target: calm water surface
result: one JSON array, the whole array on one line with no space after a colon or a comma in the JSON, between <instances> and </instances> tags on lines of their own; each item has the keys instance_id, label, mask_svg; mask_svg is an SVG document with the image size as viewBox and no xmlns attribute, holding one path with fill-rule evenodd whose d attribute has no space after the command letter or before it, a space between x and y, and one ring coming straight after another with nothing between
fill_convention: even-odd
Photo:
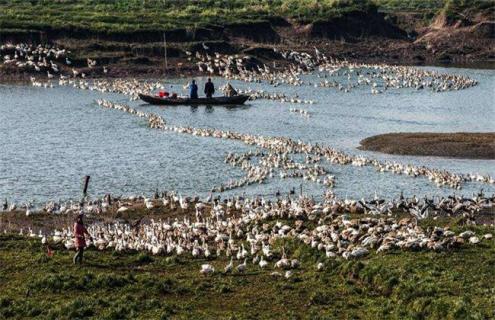
<instances>
[{"instance_id":1,"label":"calm water surface","mask_svg":"<svg viewBox=\"0 0 495 320\"><path fill-rule=\"evenodd\" d=\"M467 90L437 93L425 90L399 89L376 95L371 95L369 87L359 87L348 93L329 88L280 86L276 88L263 84L234 83L235 87L262 89L272 92L282 92L290 96L297 94L302 98L318 100L315 105L300 105L263 100L252 101L240 108L212 107L161 107L144 105L139 102L129 102L126 96L115 94L105 94L66 87L44 89L21 85L0 85L0 197L20 201L76 198L80 196L82 176L91 174L90 194L96 197L108 192L115 194L148 194L154 190L177 190L185 194L206 194L211 188L234 178L243 177L243 172L224 163L224 157L229 152L242 152L253 149L242 142L189 136L149 129L144 120L119 111L103 109L95 103L95 99L102 98L131 105L163 116L169 124L234 130L239 132L272 136L284 136L327 145L351 153L444 169L462 173L476 173L495 175L495 160L472 160L429 157L394 156L356 150L360 140L371 135L389 132L426 131L430 132L495 131L495 70L427 68L449 73L464 74L479 81L479 85ZM350 166L326 165L336 177L335 193L342 197L369 197L376 193L388 197L396 197L402 190L406 195L451 194L453 189L435 187L426 179L378 173L371 167L358 168ZM268 183L234 190L234 194L272 194L278 190L285 192L293 187L298 188L302 180L273 178ZM470 194L482 188L489 192L495 192L495 185L466 184L460 193ZM323 186L304 181L303 188L306 192L321 196ZM312 117L306 118L288 111L292 107L310 110ZM186 79L166 81L179 91ZM315 76L305 76L306 81L320 82ZM216 79L217 87L225 80Z\"/></svg>"}]
</instances>

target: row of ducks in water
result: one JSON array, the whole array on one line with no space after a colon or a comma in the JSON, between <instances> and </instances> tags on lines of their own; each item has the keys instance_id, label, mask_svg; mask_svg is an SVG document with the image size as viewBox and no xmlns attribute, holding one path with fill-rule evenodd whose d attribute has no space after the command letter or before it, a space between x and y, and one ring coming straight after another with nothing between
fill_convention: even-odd
<instances>
[{"instance_id":1,"label":"row of ducks in water","mask_svg":"<svg viewBox=\"0 0 495 320\"><path fill-rule=\"evenodd\" d=\"M295 108L291 108L288 110L292 113L295 113L307 118L311 117L310 116L310 115L309 111L302 109Z\"/></svg>"},{"instance_id":2,"label":"row of ducks in water","mask_svg":"<svg viewBox=\"0 0 495 320\"><path fill-rule=\"evenodd\" d=\"M416 68L408 66L378 65L351 63L346 61L341 64L328 64L319 66L317 76L324 79L319 84L315 84L315 87L325 87L329 88L333 87L347 92L360 86L370 86L372 94L382 93L390 89L412 88L416 90L429 89L435 92L440 92L465 89L478 85L477 81L466 76L451 74L446 74L434 71ZM342 78L347 79L346 83L337 81ZM327 80L333 77L334 80Z\"/></svg>"},{"instance_id":3,"label":"row of ducks in water","mask_svg":"<svg viewBox=\"0 0 495 320\"><path fill-rule=\"evenodd\" d=\"M234 140L240 141L248 145L267 150L273 155L277 156L281 159L290 159L286 155L302 155L312 159L315 167L324 159L331 164L350 165L358 167L371 166L375 167L378 172L388 172L407 175L413 177L424 176L440 187L448 187L458 189L466 182L477 182L495 184L495 180L489 175L484 176L479 174L458 174L443 170L388 161L381 161L358 155L350 155L327 146L308 143L286 137L271 137L239 133L233 131L208 128L198 128L167 125L162 117L153 113L146 113L122 104L118 104L107 100L98 100L98 104L108 108L115 109L142 117L147 118L150 127L163 130L202 137L209 137ZM252 164L246 167L249 173L253 174L250 179L260 183L263 179L276 168L275 163L266 163L256 167ZM286 161L285 166L290 162Z\"/></svg>"},{"instance_id":4,"label":"row of ducks in water","mask_svg":"<svg viewBox=\"0 0 495 320\"><path fill-rule=\"evenodd\" d=\"M140 81L136 79L80 79L61 76L58 81L58 85L63 86L69 86L83 90L96 91L103 93L119 93L130 97L130 101L134 101L139 99L138 94L143 93L149 94L159 90L163 90L167 89L163 83L156 81ZM237 89L237 93L248 95L250 100L258 100L260 99L276 101L281 103L300 104L306 104L311 105L316 103L316 100L307 99L303 99L296 95L292 97L286 95L282 93L270 93L266 91L249 88L247 89ZM36 87L53 88L55 84L51 81L39 81L34 77L30 77L31 84ZM224 91L228 84L227 82L224 86L220 86L220 91ZM173 89L173 85L169 85L168 90Z\"/></svg>"},{"instance_id":5,"label":"row of ducks in water","mask_svg":"<svg viewBox=\"0 0 495 320\"><path fill-rule=\"evenodd\" d=\"M125 112L136 116L142 118L146 118L148 122L149 127L152 128L164 129L166 127L166 123L164 119L160 116L153 113L149 113L145 112L135 109L123 104L119 104L113 103L107 100L101 99L97 99L96 102L101 107L109 109L113 109Z\"/></svg>"},{"instance_id":6,"label":"row of ducks in water","mask_svg":"<svg viewBox=\"0 0 495 320\"><path fill-rule=\"evenodd\" d=\"M135 79L126 80L122 79L110 80L92 80L69 78L61 76L58 82L58 86L71 86L83 90L96 91L104 93L117 93L130 96L130 101L134 101L139 99L138 93L151 93L157 90L165 90L165 85L159 82L143 81L139 81ZM289 97L283 94L277 93L269 93L263 90L244 89L237 89L238 94L245 94L250 96L250 100L259 100L257 99L274 100L281 103L302 104L315 104L314 100L301 99L297 96L293 97ZM54 84L50 81L38 81L35 77L31 77L31 84L36 87L53 88ZM292 108L288 110L293 113L297 113L304 117L309 118L309 111L295 108ZM219 88L222 92L226 88L227 84Z\"/></svg>"},{"instance_id":7,"label":"row of ducks in water","mask_svg":"<svg viewBox=\"0 0 495 320\"><path fill-rule=\"evenodd\" d=\"M278 170L278 175L281 179L290 178L300 178L324 185L328 187L333 187L336 178L330 174L322 179L320 177L327 174L329 171L320 165L316 164L319 161L313 161L311 157L307 156L304 162L297 162L287 154L274 153L270 151L255 150L237 154L235 153L228 153L225 158L224 162L234 167L237 167L246 172L246 176L238 180L232 180L218 187L213 188L211 192L222 192L238 188L257 183L262 184L267 178L274 178ZM259 160L257 164L250 162L255 158Z\"/></svg>"},{"instance_id":8,"label":"row of ducks in water","mask_svg":"<svg viewBox=\"0 0 495 320\"><path fill-rule=\"evenodd\" d=\"M383 216L364 216L353 218L347 214L337 214L337 200L317 202L312 198L301 196L294 199L290 197L268 200L259 197L251 198L212 199L208 202L190 198L183 198L174 193L157 193L151 198L137 197L118 200L109 196L88 204L82 211L89 215L88 208L103 203L117 203L119 207L151 204L156 208L180 207L184 210L191 210L189 214L171 219L151 219L147 222L141 220L132 225L118 222L108 223L95 223L88 226L88 230L94 240L87 244L101 250L132 251L147 251L154 255L175 255L208 260L225 257L229 263L223 268L225 273L234 272L243 273L249 268L292 270L301 266L294 252L288 252L283 244L288 240L298 241L320 252L323 257L316 267L320 268L325 259L357 259L367 256L370 252L385 253L394 250L422 250L441 251L450 250L468 244L477 244L483 241L492 241L493 235L489 233L481 235L469 230L457 234L447 228L434 227L422 228L414 218L398 218ZM74 249L73 229L68 227L63 229L36 233L33 229L19 232L32 237L39 237L43 243L59 243L69 250ZM489 204L493 205L494 197L486 198L481 194L471 199L456 197L445 198L435 205L450 206L449 202L467 202L474 205ZM397 209L410 206L420 199L398 199L394 204ZM202 266L200 273L215 273L213 264L208 263ZM363 206L379 205L380 199L364 202ZM357 206L359 202L343 201L341 205Z\"/></svg>"},{"instance_id":9,"label":"row of ducks in water","mask_svg":"<svg viewBox=\"0 0 495 320\"><path fill-rule=\"evenodd\" d=\"M246 89L237 89L238 94L242 94L249 95L251 100L255 100L259 99L270 100L276 101L281 103L302 104L307 104L311 105L317 103L315 100L309 99L303 99L298 96L290 97L282 93L271 93L264 90L255 90L251 88ZM223 86L219 88L222 90L225 88Z\"/></svg>"},{"instance_id":10,"label":"row of ducks in water","mask_svg":"<svg viewBox=\"0 0 495 320\"><path fill-rule=\"evenodd\" d=\"M103 93L116 93L125 95L130 97L129 101L134 101L139 99L139 93L149 93L158 90L166 89L163 83L156 81L140 81L136 79L92 79L94 80L69 78L62 76L58 82L58 85L63 86L70 86L82 90L97 91ZM32 77L31 82L33 86L53 88L53 82L47 82L37 81L36 78Z\"/></svg>"},{"instance_id":11,"label":"row of ducks in water","mask_svg":"<svg viewBox=\"0 0 495 320\"><path fill-rule=\"evenodd\" d=\"M198 71L210 74L216 74L225 78L251 82L260 82L264 81L276 87L282 84L298 86L305 85L312 85L316 87L333 87L346 92L359 86L370 86L372 95L381 93L389 89L412 88L419 90L428 88L435 92L439 92L465 89L477 85L477 81L466 76L448 74L406 66L398 66L383 64L371 64L351 62L327 57L315 47L315 55L305 52L273 50L284 60L283 68L271 68L265 64L261 65L252 62L252 57L248 56L241 57L237 55L226 55L218 53L213 54L196 52L196 58L200 67ZM302 76L315 72L319 78L325 78L319 84L304 80ZM326 78L334 79L330 81Z\"/></svg>"}]
</instances>

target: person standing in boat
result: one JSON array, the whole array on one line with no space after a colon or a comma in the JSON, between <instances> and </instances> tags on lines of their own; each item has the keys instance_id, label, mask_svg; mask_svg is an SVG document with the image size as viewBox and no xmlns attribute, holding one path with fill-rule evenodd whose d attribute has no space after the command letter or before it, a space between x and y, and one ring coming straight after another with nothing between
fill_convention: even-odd
<instances>
[{"instance_id":1,"label":"person standing in boat","mask_svg":"<svg viewBox=\"0 0 495 320\"><path fill-rule=\"evenodd\" d=\"M214 85L211 80L211 78L208 78L208 80L206 84L205 85L204 92L207 98L212 98L213 95L215 91Z\"/></svg>"},{"instance_id":2,"label":"person standing in boat","mask_svg":"<svg viewBox=\"0 0 495 320\"><path fill-rule=\"evenodd\" d=\"M190 98L193 99L198 99L198 87L195 80L192 80L191 84L189 86L190 94Z\"/></svg>"},{"instance_id":3,"label":"person standing in boat","mask_svg":"<svg viewBox=\"0 0 495 320\"><path fill-rule=\"evenodd\" d=\"M230 97L236 96L238 94L237 92L230 83L227 83L227 84L224 89L225 96Z\"/></svg>"}]
</instances>

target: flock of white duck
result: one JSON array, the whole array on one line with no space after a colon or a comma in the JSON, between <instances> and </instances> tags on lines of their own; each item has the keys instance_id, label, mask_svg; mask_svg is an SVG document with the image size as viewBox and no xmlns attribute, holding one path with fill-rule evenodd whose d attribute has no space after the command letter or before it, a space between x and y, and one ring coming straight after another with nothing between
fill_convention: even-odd
<instances>
[{"instance_id":1,"label":"flock of white duck","mask_svg":"<svg viewBox=\"0 0 495 320\"><path fill-rule=\"evenodd\" d=\"M107 100L97 100L98 104L104 107L123 111L147 119L148 123L151 128L203 137L236 140L243 142L249 146L254 146L264 151L263 153L257 152L251 152L235 155L227 155L226 162L242 169L246 172L246 177L237 181L232 181L222 186L214 187L212 191L224 191L256 183L262 183L267 179L277 175L281 178L298 177L317 183L330 180L333 182L324 184L328 186L333 186L335 182L335 177L328 175L328 170L320 164L324 160L331 164L348 165L360 167L367 166L373 166L379 172L386 172L413 177L425 176L433 183L440 187L448 187L456 189L460 189L465 182L477 182L491 184L495 184L493 177L476 174L459 174L443 170L388 161L382 161L365 157L360 155L351 155L327 146L298 141L285 137L275 137L247 134L226 130L207 128L184 127L171 125L167 125L165 120L157 114L144 112L123 104L114 103ZM254 159L258 159L258 163L252 163ZM304 160L298 161L298 157Z\"/></svg>"},{"instance_id":2,"label":"flock of white duck","mask_svg":"<svg viewBox=\"0 0 495 320\"><path fill-rule=\"evenodd\" d=\"M67 56L69 52L64 49L62 49L50 46L39 45L35 46L30 44L14 44L8 43L0 46L0 52L3 57L3 63L7 65L13 65L21 69L31 69L36 72L42 72L46 74L49 79L53 78L54 74L60 72L59 64L63 63L70 66L71 62Z\"/></svg>"},{"instance_id":3,"label":"flock of white duck","mask_svg":"<svg viewBox=\"0 0 495 320\"><path fill-rule=\"evenodd\" d=\"M276 87L282 84L299 86L304 85L312 85L316 87L334 87L340 90L348 91L359 86L370 86L373 93L381 93L389 89L412 88L419 90L428 88L437 92L465 89L477 85L477 81L466 76L446 74L407 66L396 66L384 64L374 64L356 63L345 60L340 60L325 56L315 48L315 56L305 52L290 51L286 52L280 52L276 49L273 50L280 55L284 67L282 71L278 68L271 68L266 64L260 64L250 56L224 55L217 53L213 55L197 52L195 57L198 61L199 71L214 74L230 79L234 79L249 82L260 82L264 81ZM325 79L318 83L314 83L302 76L315 72L318 77ZM343 76L344 82L338 82ZM329 81L333 77L334 81Z\"/></svg>"},{"instance_id":4,"label":"flock of white duck","mask_svg":"<svg viewBox=\"0 0 495 320\"><path fill-rule=\"evenodd\" d=\"M468 181L475 181L494 184L493 177L476 174L460 175L444 171L391 162L382 162L360 156L352 156L328 147L308 144L286 138L257 136L213 129L167 126L164 119L157 115L136 110L128 106L101 100L97 102L104 107L117 109L148 119L150 127L165 130L191 134L198 136L241 140L247 144L268 150L267 161L259 161L259 165L254 165L246 159L236 165L246 171L246 177L242 180L214 188L216 192L261 182L274 175L275 169L279 169L279 177L299 177L316 182L322 182L321 176L328 172L318 164L322 158L334 164L350 164L354 166L372 165L380 172L390 172L412 176L425 176L439 186L446 186L459 189L462 183ZM346 90L359 85L370 85L374 90L382 89L412 87L417 89L430 88L436 91L457 90L476 85L477 81L461 76L445 74L404 66L376 65L360 64L337 60L327 57L315 48L315 56L304 52L280 52L274 49L288 64L284 71L275 71L265 64L261 66L252 57L246 56L214 54L210 55L207 51L192 53L186 52L190 60L196 59L200 70L220 75L228 79L257 82L266 81L276 86L282 83L293 85L301 85L305 83L301 75L316 71L319 77L346 76L348 81ZM20 44L5 44L0 47L0 52L10 52L4 58L4 63L10 64L15 62L19 67L25 67L33 64L47 68L54 72L60 72L54 61L65 60L66 64L71 65L65 50L49 46ZM93 80L77 79L79 72L73 68L73 77L60 75L59 85L71 85L77 88L124 94L130 96L133 101L140 92L149 92L163 88L163 84L156 82L146 82L135 80ZM269 94L263 91L252 91L248 91L255 98L275 99L289 102L311 104L315 101L287 97L281 94ZM292 107L289 111L306 117L310 115L309 111ZM290 154L301 154L306 156L306 164L295 161ZM324 81L319 86L342 87L341 83ZM88 67L96 66L96 61L88 58ZM355 83L350 80L355 74L359 80ZM33 85L42 85L33 78ZM308 166L308 159L315 167Z\"/></svg>"},{"instance_id":5,"label":"flock of white duck","mask_svg":"<svg viewBox=\"0 0 495 320\"><path fill-rule=\"evenodd\" d=\"M454 195L446 197L420 198L416 197L406 198L401 194L397 199L387 200L376 195L370 200L363 199L359 200L349 199L338 199L331 190L325 190L323 201L319 206L325 206L333 213L342 213L391 216L395 213L406 213L417 219L458 216L464 217L467 223L476 224L477 215L490 212L495 203L495 194L488 196L481 192L471 197ZM103 198L94 200L83 204L79 201L50 201L41 206L35 206L34 203L19 204L5 200L0 208L0 212L14 212L24 209L27 216L45 213L57 215L66 215L75 214L81 211L94 215L104 214L112 209L112 205L117 204L116 212L123 212L139 203L149 210L156 208L156 200L161 199L165 207L174 210L178 208L186 210L191 208L190 202L198 204L195 208L201 208L207 205L211 205L214 200L219 201L221 196L213 198L211 193L205 201L200 201L200 196L191 197L183 197L175 192L162 192L161 196L157 191L151 199L143 196L120 197L113 197L108 194ZM249 203L249 199L242 201L244 197L236 197L224 201L229 209L233 207L238 211L240 203ZM271 203L270 199L259 196L255 198L256 203ZM290 198L295 198L296 192L294 188L286 195ZM278 191L275 196L278 201L283 195ZM487 222L493 226L495 221ZM489 214L485 216L489 218Z\"/></svg>"},{"instance_id":6,"label":"flock of white duck","mask_svg":"<svg viewBox=\"0 0 495 320\"><path fill-rule=\"evenodd\" d=\"M15 44L7 43L0 46L0 55L3 60L3 64L14 66L21 70L31 71L42 75L46 75L47 79L51 80L57 77L62 81L72 78L85 78L86 74L79 69L73 67L73 62L69 59L70 51L51 45L36 45L24 43ZM32 78L33 85L43 87L53 87L52 81L44 82L36 81L35 78ZM97 66L97 61L94 59L87 58L85 67L91 69ZM108 68L103 65L102 70L105 75L108 71ZM69 74L64 75L63 72L69 70Z\"/></svg>"},{"instance_id":7,"label":"flock of white duck","mask_svg":"<svg viewBox=\"0 0 495 320\"><path fill-rule=\"evenodd\" d=\"M447 74L406 66L395 66L384 64L373 64L355 63L325 56L316 47L314 56L308 52L280 51L274 48L274 52L283 68L277 68L276 63L272 68L250 56L227 55L211 51L205 46L203 51L193 53L186 51L189 60L197 64L199 71L212 75L217 75L224 78L256 83L264 82L276 87L282 84L297 86L306 85L323 88L334 88L346 92L361 86L369 86L372 94L379 94L391 89L412 88L417 90L428 89L438 92L463 89L477 85L477 81L464 76ZM157 82L146 82L134 80L119 80L115 81L99 80L86 80L83 72L72 67L68 56L71 52L48 45L12 44L8 43L0 46L0 53L4 64L11 64L23 69L30 68L38 72L46 74L49 81L38 81L33 76L32 83L36 86L51 88L54 84L52 80L57 73L59 77L58 85L69 85L80 89L97 90L103 92L115 92L130 95L132 100L136 100L138 92L152 92L157 89L164 89L164 85ZM289 97L282 93L268 93L262 90L246 89L238 92L251 95L251 99L266 99L275 100L281 103L304 104L312 105L317 101L301 98L297 96ZM313 82L304 76L309 74L314 74L323 80L319 82ZM97 65L97 60L87 59L87 67L91 69ZM71 74L62 75L62 69L71 70ZM300 110L300 114L308 117L308 110ZM108 72L107 66L103 66L103 73Z\"/></svg>"},{"instance_id":8,"label":"flock of white duck","mask_svg":"<svg viewBox=\"0 0 495 320\"><path fill-rule=\"evenodd\" d=\"M481 194L469 199L454 196L437 200L401 199L388 201L376 198L370 201L337 200L330 189L336 184L335 178L321 163L357 166L373 166L377 171L427 178L438 186L459 189L466 182L495 183L493 177L476 174L458 174L447 171L347 154L330 147L298 141L285 137L271 137L207 128L181 127L167 124L161 116L106 100L96 100L100 106L125 112L145 119L151 128L202 137L237 140L257 149L240 154L228 153L224 162L245 171L245 177L211 188L212 192L220 192L263 182L269 178L300 178L326 186L324 201L319 203L308 197L276 199L272 201L261 198L247 199L237 197L222 202L178 197L175 193L147 198L141 204L150 210L157 207L189 209L195 207L195 216L171 221L154 221L133 226L118 223L90 225L89 230L95 240L92 244L99 249L130 250L145 250L155 254L187 254L193 257L210 258L224 255L230 258L230 263L224 268L224 272L246 272L248 261L260 268L273 267L287 270L286 277L299 265L298 261L287 256L285 251L274 253L274 246L278 239L297 239L322 252L329 259L340 256L346 259L357 258L367 255L371 249L382 252L394 249L406 249L443 250L467 243L475 244L493 237L489 233L480 238L470 231L457 235L452 231L440 228L422 230L415 221L433 215L464 215L471 223L479 212L493 207L494 199ZM206 52L186 53L191 61L195 60L200 71L246 82L266 82L276 87L282 84L297 86L307 85L323 88L334 88L347 92L359 86L369 86L372 94L378 94L390 89L411 88L419 90L428 88L434 91L460 90L476 85L476 81L464 76L452 75L403 66L360 64L326 57L315 48L315 55L303 52L274 52L282 57L285 68L281 71L259 63L249 56L227 55ZM86 80L84 74L73 68L71 77L62 75L56 62L71 65L66 50L46 46L18 45L7 44L0 47L4 63L47 73L48 82L31 81L35 86L52 87L53 73L59 73L58 85L66 85L81 89L124 94L135 100L139 92L150 92L164 88L163 83L123 79L111 80ZM57 214L84 211L90 214L104 213L111 208L111 196L80 207L77 203L47 203L41 211ZM310 105L316 101L248 89L243 92L251 95L252 99L268 99ZM69 249L74 246L70 228L49 235L37 234L30 230L28 235L41 237L43 242L62 242ZM142 201L141 197L118 199L118 211L127 211L128 207ZM397 210L413 215L414 219L396 220L390 216ZM318 83L309 82L305 75L315 73L322 80ZM371 215L356 219L349 219L345 213L363 213ZM204 264L200 272L206 274L215 272L213 265ZM2 211L16 211L17 205L4 202ZM289 111L307 117L311 114L307 110L292 108ZM40 212L29 204L25 204L26 216ZM88 60L88 67L95 67L96 60ZM321 261L316 268L324 267Z\"/></svg>"},{"instance_id":9,"label":"flock of white duck","mask_svg":"<svg viewBox=\"0 0 495 320\"><path fill-rule=\"evenodd\" d=\"M184 216L171 219L156 218L146 222L139 221L132 225L121 223L94 223L87 228L93 239L87 244L101 250L132 251L146 251L154 255L173 255L210 260L224 256L230 261L222 271L243 273L250 268L267 268L284 270L287 278L300 264L291 251L287 254L283 244L285 240L300 241L320 253L320 260L315 267L319 269L324 268L326 259L355 259L367 256L370 252L385 253L392 250L420 250L443 251L467 244L475 245L483 241L490 241L494 236L489 233L480 236L471 230L457 234L447 228L434 227L425 229L418 225L418 212L430 212L434 216L463 215L469 218L475 218L478 211L494 206L495 196L487 197L482 193L471 198L453 197L434 199L401 198L389 202L377 198L370 201L337 200L329 194L322 203L310 197L288 195L271 200L260 197L249 198L235 197L221 201L220 197L204 199L183 197L174 192L157 192L150 198L142 197L115 198L108 195L101 199L89 201L85 205L50 203L43 209L53 214L81 212L91 216L96 216L109 210L126 211L140 206L156 213L177 210L184 212ZM74 248L73 230L69 227L48 233L21 230L20 234L41 239L42 244L61 244L69 250ZM206 274L215 272L213 265L208 263L203 265L200 272ZM392 216L391 212L398 213L405 212L413 216L400 219ZM366 213L353 220L348 213ZM9 205L4 203L3 210ZM283 275L276 271L274 275Z\"/></svg>"}]
</instances>

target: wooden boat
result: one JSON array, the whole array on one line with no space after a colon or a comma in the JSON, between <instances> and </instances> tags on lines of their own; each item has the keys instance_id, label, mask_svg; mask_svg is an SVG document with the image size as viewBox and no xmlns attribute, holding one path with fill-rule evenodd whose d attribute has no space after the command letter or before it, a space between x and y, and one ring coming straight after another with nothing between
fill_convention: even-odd
<instances>
[{"instance_id":1,"label":"wooden boat","mask_svg":"<svg viewBox=\"0 0 495 320\"><path fill-rule=\"evenodd\" d=\"M230 97L222 96L224 97L202 98L193 99L189 98L168 98L142 94L139 94L139 98L144 101L150 104L157 105L240 105L245 103L250 97L246 95L239 95Z\"/></svg>"}]
</instances>

